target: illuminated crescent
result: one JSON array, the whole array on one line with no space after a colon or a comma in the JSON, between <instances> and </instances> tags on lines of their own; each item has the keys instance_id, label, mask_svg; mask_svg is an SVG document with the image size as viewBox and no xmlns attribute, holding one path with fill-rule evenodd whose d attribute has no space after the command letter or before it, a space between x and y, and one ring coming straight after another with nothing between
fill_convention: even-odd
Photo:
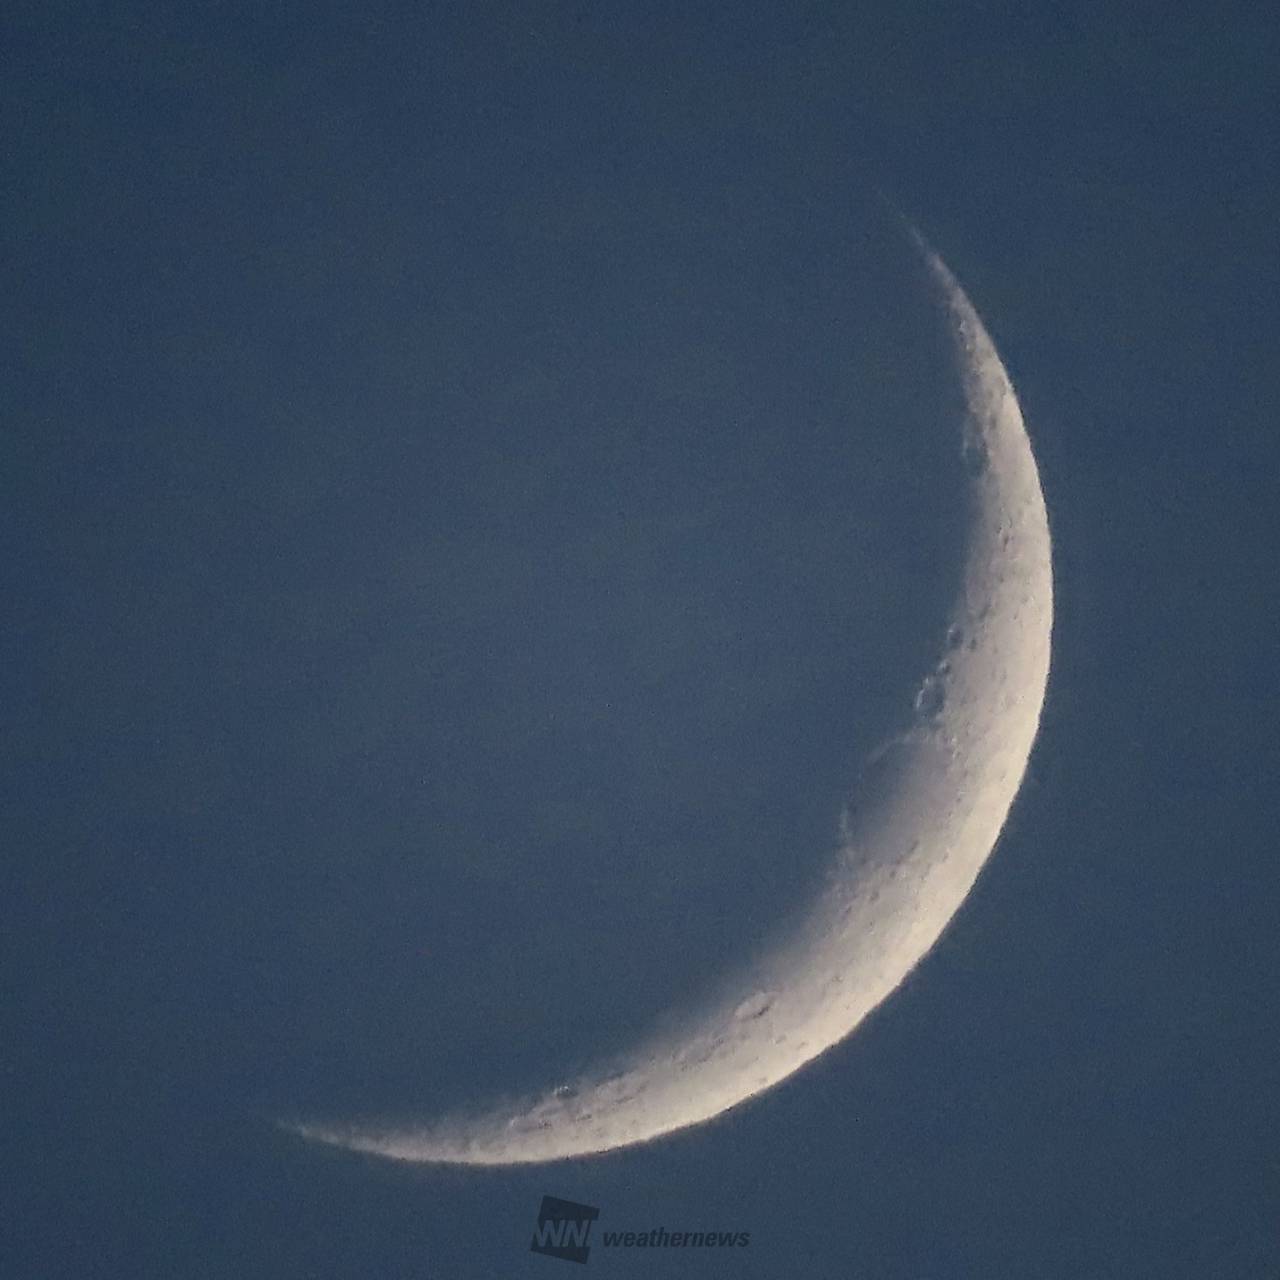
<instances>
[{"instance_id":1,"label":"illuminated crescent","mask_svg":"<svg viewBox=\"0 0 1280 1280\"><path fill-rule=\"evenodd\" d=\"M1038 728L1049 673L1052 614L1051 546L1046 511L1033 453L1009 378L984 326L946 265L922 244L926 260L949 310L968 411L957 443L969 463L970 509L962 584L933 668L923 676L913 707L904 707L902 730L874 754L840 820L840 848L815 899L706 1005L676 1019L622 1056L529 1099L383 1130L317 1122L287 1125L306 1137L399 1160L494 1165L544 1161L609 1151L704 1122L781 1081L842 1039L899 986L939 937L967 895L997 840L1020 785Z\"/></svg>"}]
</instances>

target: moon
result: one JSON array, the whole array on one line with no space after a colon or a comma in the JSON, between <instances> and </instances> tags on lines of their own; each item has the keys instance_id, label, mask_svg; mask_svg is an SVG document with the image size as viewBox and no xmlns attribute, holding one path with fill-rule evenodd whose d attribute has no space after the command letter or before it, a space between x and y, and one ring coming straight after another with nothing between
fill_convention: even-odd
<instances>
[{"instance_id":1,"label":"moon","mask_svg":"<svg viewBox=\"0 0 1280 1280\"><path fill-rule=\"evenodd\" d=\"M832 862L806 908L780 923L760 953L699 1007L675 1014L632 1050L534 1096L419 1123L377 1127L309 1122L285 1126L307 1138L402 1161L490 1165L542 1162L611 1151L705 1122L777 1084L846 1037L899 986L938 939L970 890L999 837L1022 780L1039 725L1049 673L1052 620L1051 540L1039 475L1018 403L1005 368L980 318L945 263L916 237L949 319L966 408L956 443L964 459L969 513L961 582L932 666L921 678L896 732L873 753L833 826L839 831Z\"/></svg>"}]
</instances>

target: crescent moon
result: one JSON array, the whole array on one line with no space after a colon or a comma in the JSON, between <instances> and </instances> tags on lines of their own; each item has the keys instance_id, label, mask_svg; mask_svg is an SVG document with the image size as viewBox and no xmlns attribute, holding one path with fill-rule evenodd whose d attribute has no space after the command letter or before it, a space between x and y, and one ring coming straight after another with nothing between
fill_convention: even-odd
<instances>
[{"instance_id":1,"label":"crescent moon","mask_svg":"<svg viewBox=\"0 0 1280 1280\"><path fill-rule=\"evenodd\" d=\"M1050 665L1052 574L1050 533L1037 467L1010 379L978 314L946 265L917 236L917 242L947 309L967 408L961 432L971 510L961 585L933 668L923 676L913 707L905 707L901 731L874 753L840 818L837 852L812 903L779 929L775 941L704 1006L666 1026L628 1054L541 1094L467 1115L382 1129L306 1123L285 1126L308 1138L403 1161L489 1165L541 1162L610 1151L702 1123L784 1080L849 1034L896 989L935 943L965 898L999 837L1024 774L1040 720Z\"/></svg>"}]
</instances>

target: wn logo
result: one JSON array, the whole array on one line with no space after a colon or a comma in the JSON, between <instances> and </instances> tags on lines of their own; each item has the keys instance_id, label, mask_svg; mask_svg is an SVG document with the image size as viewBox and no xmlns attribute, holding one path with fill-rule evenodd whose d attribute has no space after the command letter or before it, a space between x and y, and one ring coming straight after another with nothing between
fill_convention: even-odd
<instances>
[{"instance_id":1,"label":"wn logo","mask_svg":"<svg viewBox=\"0 0 1280 1280\"><path fill-rule=\"evenodd\" d=\"M600 1211L596 1208L544 1195L538 1217L537 1224L531 1243L531 1251L585 1264L589 1254L589 1239L592 1222L598 1218Z\"/></svg>"}]
</instances>

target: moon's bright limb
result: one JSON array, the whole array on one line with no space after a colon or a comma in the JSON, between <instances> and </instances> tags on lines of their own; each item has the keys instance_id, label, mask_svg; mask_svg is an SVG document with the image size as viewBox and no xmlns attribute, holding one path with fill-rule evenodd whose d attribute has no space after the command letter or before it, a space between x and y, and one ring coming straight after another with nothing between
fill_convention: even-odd
<instances>
[{"instance_id":1,"label":"moon's bright limb","mask_svg":"<svg viewBox=\"0 0 1280 1280\"><path fill-rule=\"evenodd\" d=\"M545 1161L606 1151L704 1122L786 1078L847 1035L900 984L938 938L972 886L1000 833L1020 784L1037 731L1049 672L1052 595L1050 536L1037 468L1010 381L986 330L953 275L927 248L924 254L949 308L968 411L962 439L973 503L963 578L935 667L922 681L908 727L876 753L840 822L840 851L820 893L804 915L713 1001L617 1061L533 1098L481 1112L381 1131L324 1124L290 1126L306 1137L400 1160L494 1165Z\"/></svg>"}]
</instances>

